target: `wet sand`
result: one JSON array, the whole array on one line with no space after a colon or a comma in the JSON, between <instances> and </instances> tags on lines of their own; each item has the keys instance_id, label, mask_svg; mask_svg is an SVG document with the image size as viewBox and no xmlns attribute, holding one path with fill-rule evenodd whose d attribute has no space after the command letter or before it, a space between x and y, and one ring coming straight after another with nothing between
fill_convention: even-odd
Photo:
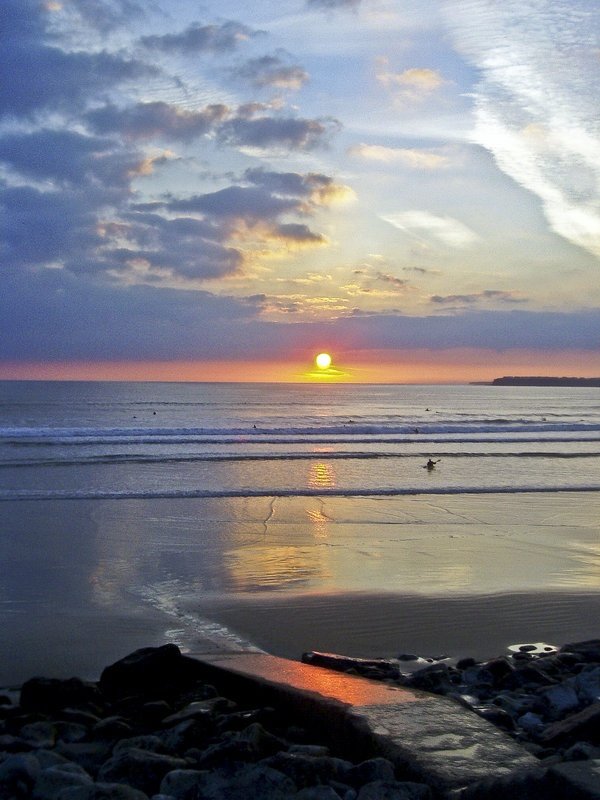
<instances>
[{"instance_id":1,"label":"wet sand","mask_svg":"<svg viewBox=\"0 0 600 800\"><path fill-rule=\"evenodd\" d=\"M314 650L340 653L356 657L396 657L403 652L425 656L471 657L485 659L504 653L509 645L542 641L556 645L600 636L600 595L593 593L554 592L438 597L410 595L357 593L220 600L203 607L202 611L270 653L298 660L303 651Z\"/></svg>"},{"instance_id":2,"label":"wet sand","mask_svg":"<svg viewBox=\"0 0 600 800\"><path fill-rule=\"evenodd\" d=\"M392 656L409 651L422 655L492 657L513 643L545 640L554 644L600 636L600 496L596 493L560 493L544 495L463 495L386 498L277 498L30 501L2 502L0 525L0 626L4 648L0 661L0 684L18 683L34 674L97 677L98 669L138 647L170 641L195 651L199 640L235 641L226 628L271 653L297 659L304 650L330 650L358 656Z\"/></svg>"}]
</instances>

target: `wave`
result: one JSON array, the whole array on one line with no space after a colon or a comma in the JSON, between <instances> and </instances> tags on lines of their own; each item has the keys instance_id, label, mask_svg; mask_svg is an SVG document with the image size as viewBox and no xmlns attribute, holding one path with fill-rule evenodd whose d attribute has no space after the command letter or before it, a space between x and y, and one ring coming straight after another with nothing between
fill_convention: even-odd
<instances>
[{"instance_id":1,"label":"wave","mask_svg":"<svg viewBox=\"0 0 600 800\"><path fill-rule=\"evenodd\" d=\"M341 425L288 427L192 428L113 428L109 429L85 428L0 428L0 444L55 444L68 445L157 444L214 443L225 444L247 442L288 444L338 441L391 441L390 437L398 437L396 441L423 441L424 437L444 435L463 437L473 435L486 436L480 441L490 441L489 436L504 434L511 434L510 441L520 441L514 436L540 436L546 441L554 441L545 434L576 434L583 435L599 434L589 441L600 441L600 423L582 422L578 423L513 423L509 425L487 424L457 424L363 425L346 423ZM478 441L473 438L462 441ZM386 439L373 439L382 436Z\"/></svg>"},{"instance_id":2,"label":"wave","mask_svg":"<svg viewBox=\"0 0 600 800\"><path fill-rule=\"evenodd\" d=\"M600 492L600 484L588 484L586 485L570 485L470 486L381 488L377 489L362 488L334 489L320 488L278 489L245 489L200 490L196 489L184 490L82 490L78 491L54 490L0 490L0 502L11 501L76 500L175 499L206 499L300 497L385 497L431 495L450 495L521 494L592 493Z\"/></svg>"},{"instance_id":3,"label":"wave","mask_svg":"<svg viewBox=\"0 0 600 800\"><path fill-rule=\"evenodd\" d=\"M0 460L0 468L39 467L61 467L129 464L166 464L216 462L248 462L322 460L425 459L430 457L430 451L404 453L392 452L354 452L350 451L318 452L304 452L272 453L216 453L169 455L154 455L121 453L61 458L32 458ZM452 452L445 450L438 455L446 459L477 458L546 458L561 459L600 458L599 452L556 451L467 452L463 451Z\"/></svg>"}]
</instances>

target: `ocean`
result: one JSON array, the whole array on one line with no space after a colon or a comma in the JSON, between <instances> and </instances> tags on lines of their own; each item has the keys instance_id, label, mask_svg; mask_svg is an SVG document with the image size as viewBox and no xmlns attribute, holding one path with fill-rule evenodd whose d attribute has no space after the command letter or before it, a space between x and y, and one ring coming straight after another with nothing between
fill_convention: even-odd
<instances>
[{"instance_id":1,"label":"ocean","mask_svg":"<svg viewBox=\"0 0 600 800\"><path fill-rule=\"evenodd\" d=\"M513 626L497 637L529 632L588 633L600 578L600 389L579 387L450 386L60 382L0 382L0 623L7 645L0 681L23 678L26 670L95 671L102 656L121 655L124 647L169 639L188 649L207 635L220 643L242 640L291 657L303 649L339 649L367 656L435 645L441 640L481 650L481 632L457 636L455 616L489 603L489 627L497 626L498 603L514 599L501 613ZM400 612L411 607L411 624Z\"/></svg>"}]
</instances>

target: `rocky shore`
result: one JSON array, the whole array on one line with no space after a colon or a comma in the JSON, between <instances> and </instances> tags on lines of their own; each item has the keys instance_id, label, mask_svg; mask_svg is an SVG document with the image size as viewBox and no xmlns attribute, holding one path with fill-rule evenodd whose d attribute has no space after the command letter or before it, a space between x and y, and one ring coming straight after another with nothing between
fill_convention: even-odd
<instances>
[{"instance_id":1,"label":"rocky shore","mask_svg":"<svg viewBox=\"0 0 600 800\"><path fill-rule=\"evenodd\" d=\"M541 643L520 645L506 655L479 663L469 657L454 663L444 658L424 658L411 654L402 654L396 659L354 659L339 655L314 652L305 653L302 658L304 662L402 686L418 689L452 698L506 732L547 766L566 761L593 760L600 759L600 639L567 644L559 648Z\"/></svg>"},{"instance_id":2,"label":"rocky shore","mask_svg":"<svg viewBox=\"0 0 600 800\"><path fill-rule=\"evenodd\" d=\"M428 800L432 795L428 785L403 780L396 774L392 763L384 758L371 758L355 763L335 754L315 734L304 729L279 709L253 705L251 698L233 700L223 696L218 686L206 682L201 663L183 655L175 645L141 649L104 669L98 682L87 682L77 679L32 678L17 691L0 694L0 800L148 800L243 800L284 800Z\"/></svg>"}]
</instances>

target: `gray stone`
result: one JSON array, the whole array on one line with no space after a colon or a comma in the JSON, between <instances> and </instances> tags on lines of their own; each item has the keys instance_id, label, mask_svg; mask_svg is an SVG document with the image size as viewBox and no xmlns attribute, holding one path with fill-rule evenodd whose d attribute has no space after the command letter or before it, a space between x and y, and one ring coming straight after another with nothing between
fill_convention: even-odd
<instances>
[{"instance_id":1,"label":"gray stone","mask_svg":"<svg viewBox=\"0 0 600 800\"><path fill-rule=\"evenodd\" d=\"M359 787L365 784L377 781L394 781L395 777L395 772L393 764L389 760L379 757L366 760L350 768L347 772L345 777L345 781L355 787Z\"/></svg>"},{"instance_id":2,"label":"gray stone","mask_svg":"<svg viewBox=\"0 0 600 800\"><path fill-rule=\"evenodd\" d=\"M167 644L161 647L139 649L104 669L99 682L99 688L104 695L112 700L135 695L145 695L147 699L165 699L173 695L177 695L197 682L202 674L202 666L195 660L182 655L178 647L173 644Z\"/></svg>"},{"instance_id":3,"label":"gray stone","mask_svg":"<svg viewBox=\"0 0 600 800\"><path fill-rule=\"evenodd\" d=\"M555 720L560 718L566 714L573 711L579 707L579 698L574 688L563 684L560 684L546 689L540 694L548 706L548 712L549 718Z\"/></svg>"},{"instance_id":4,"label":"gray stone","mask_svg":"<svg viewBox=\"0 0 600 800\"><path fill-rule=\"evenodd\" d=\"M349 762L335 757L310 757L294 754L281 752L265 760L262 763L289 776L299 788L328 782L334 780L346 783L346 777L353 765Z\"/></svg>"},{"instance_id":5,"label":"gray stone","mask_svg":"<svg viewBox=\"0 0 600 800\"><path fill-rule=\"evenodd\" d=\"M237 737L239 741L248 742L252 751L255 753L257 758L262 759L274 754L286 748L286 742L268 732L260 723L253 723L240 733Z\"/></svg>"},{"instance_id":6,"label":"gray stone","mask_svg":"<svg viewBox=\"0 0 600 800\"><path fill-rule=\"evenodd\" d=\"M74 787L88 786L92 784L92 779L78 764L60 764L41 771L36 780L32 796L36 800L58 800L63 790Z\"/></svg>"},{"instance_id":7,"label":"gray stone","mask_svg":"<svg viewBox=\"0 0 600 800\"><path fill-rule=\"evenodd\" d=\"M574 643L564 644L560 649L560 653L571 653L575 654L583 660L593 662L600 662L600 639L595 639Z\"/></svg>"},{"instance_id":8,"label":"gray stone","mask_svg":"<svg viewBox=\"0 0 600 800\"><path fill-rule=\"evenodd\" d=\"M126 720L119 716L111 716L103 719L95 725L90 732L90 736L95 739L110 741L118 740L129 737L133 734L133 730Z\"/></svg>"},{"instance_id":9,"label":"gray stone","mask_svg":"<svg viewBox=\"0 0 600 800\"><path fill-rule=\"evenodd\" d=\"M293 754L311 757L322 756L330 756L330 751L328 747L323 745L307 744L294 744L289 746L287 752Z\"/></svg>"},{"instance_id":10,"label":"gray stone","mask_svg":"<svg viewBox=\"0 0 600 800\"><path fill-rule=\"evenodd\" d=\"M188 769L177 769L166 774L162 780L160 786L160 794L170 796L178 800L188 800L188 798L197 798L197 788L202 785L205 773L198 770Z\"/></svg>"},{"instance_id":11,"label":"gray stone","mask_svg":"<svg viewBox=\"0 0 600 800\"><path fill-rule=\"evenodd\" d=\"M100 769L98 773L98 781L110 783L125 783L150 795L159 791L161 781L166 774L173 770L186 768L189 764L183 759L133 748L121 752L108 760Z\"/></svg>"},{"instance_id":12,"label":"gray stone","mask_svg":"<svg viewBox=\"0 0 600 800\"><path fill-rule=\"evenodd\" d=\"M60 741L55 749L55 752L67 759L76 763L83 767L88 773L94 776L102 764L109 758L111 749L107 743L103 742L92 742L60 743Z\"/></svg>"},{"instance_id":13,"label":"gray stone","mask_svg":"<svg viewBox=\"0 0 600 800\"><path fill-rule=\"evenodd\" d=\"M456 795L462 800L557 800L556 796L552 793L551 782L547 769L541 767L531 770L518 770L505 776L486 779L471 785Z\"/></svg>"},{"instance_id":14,"label":"gray stone","mask_svg":"<svg viewBox=\"0 0 600 800\"><path fill-rule=\"evenodd\" d=\"M123 784L98 783L87 787L72 788L64 791L57 800L148 800L148 796L144 793Z\"/></svg>"},{"instance_id":15,"label":"gray stone","mask_svg":"<svg viewBox=\"0 0 600 800\"><path fill-rule=\"evenodd\" d=\"M580 699L585 702L595 702L600 700L600 667L596 666L592 668L586 668L576 675L573 681L573 687Z\"/></svg>"},{"instance_id":16,"label":"gray stone","mask_svg":"<svg viewBox=\"0 0 600 800\"><path fill-rule=\"evenodd\" d=\"M90 683L86 683L78 678L72 678L64 680L49 678L32 678L23 684L20 695L20 706L27 711L39 711L51 713L58 711L66 707L81 707L89 704L93 705L100 701L100 696L96 686Z\"/></svg>"},{"instance_id":17,"label":"gray stone","mask_svg":"<svg viewBox=\"0 0 600 800\"><path fill-rule=\"evenodd\" d=\"M550 768L549 773L555 783L564 793L564 797L570 800L600 800L600 759L590 761L575 761L559 764Z\"/></svg>"},{"instance_id":18,"label":"gray stone","mask_svg":"<svg viewBox=\"0 0 600 800\"><path fill-rule=\"evenodd\" d=\"M112 753L115 756L122 752L133 748L151 752L169 755L174 755L174 751L166 745L162 739L155 735L147 734L123 739L117 742L114 747Z\"/></svg>"},{"instance_id":19,"label":"gray stone","mask_svg":"<svg viewBox=\"0 0 600 800\"><path fill-rule=\"evenodd\" d=\"M596 703L582 710L548 726L540 736L541 743L556 743L569 740L584 740L596 744L600 744L600 703Z\"/></svg>"},{"instance_id":20,"label":"gray stone","mask_svg":"<svg viewBox=\"0 0 600 800\"><path fill-rule=\"evenodd\" d=\"M39 749L35 751L35 755L42 769L45 769L51 766L56 766L62 764L70 763L68 759L58 753L54 750Z\"/></svg>"},{"instance_id":21,"label":"gray stone","mask_svg":"<svg viewBox=\"0 0 600 800\"><path fill-rule=\"evenodd\" d=\"M36 756L28 753L10 755L0 763L0 797L10 797L12 792L15 796L26 795L34 784L40 772L40 764Z\"/></svg>"},{"instance_id":22,"label":"gray stone","mask_svg":"<svg viewBox=\"0 0 600 800\"><path fill-rule=\"evenodd\" d=\"M291 779L277 770L261 765L247 766L227 777L218 774L208 773L205 778L198 797L202 797L205 800L240 800L240 798L246 798L254 800L288 800L297 793L297 787Z\"/></svg>"},{"instance_id":23,"label":"gray stone","mask_svg":"<svg viewBox=\"0 0 600 800\"><path fill-rule=\"evenodd\" d=\"M207 724L212 723L212 719L215 707L219 705L218 701L223 698L214 698L212 699L192 702L177 712L163 718L161 723L165 727L172 726L191 719L205 719Z\"/></svg>"},{"instance_id":24,"label":"gray stone","mask_svg":"<svg viewBox=\"0 0 600 800\"><path fill-rule=\"evenodd\" d=\"M55 744L57 736L57 730L55 725L50 722L38 721L40 722L31 723L23 726L20 731L20 736L35 748L52 748Z\"/></svg>"},{"instance_id":25,"label":"gray stone","mask_svg":"<svg viewBox=\"0 0 600 800\"><path fill-rule=\"evenodd\" d=\"M82 741L87 737L89 726L72 721L60 720L54 723L56 730L57 738L64 742L77 742Z\"/></svg>"},{"instance_id":26,"label":"gray stone","mask_svg":"<svg viewBox=\"0 0 600 800\"><path fill-rule=\"evenodd\" d=\"M294 800L340 800L340 795L330 786L318 785L320 786L315 786L307 787L298 792L294 797Z\"/></svg>"},{"instance_id":27,"label":"gray stone","mask_svg":"<svg viewBox=\"0 0 600 800\"><path fill-rule=\"evenodd\" d=\"M430 800L432 797L431 789L424 784L410 782L386 781L382 780L369 783L362 787L358 794L358 800Z\"/></svg>"}]
</instances>

